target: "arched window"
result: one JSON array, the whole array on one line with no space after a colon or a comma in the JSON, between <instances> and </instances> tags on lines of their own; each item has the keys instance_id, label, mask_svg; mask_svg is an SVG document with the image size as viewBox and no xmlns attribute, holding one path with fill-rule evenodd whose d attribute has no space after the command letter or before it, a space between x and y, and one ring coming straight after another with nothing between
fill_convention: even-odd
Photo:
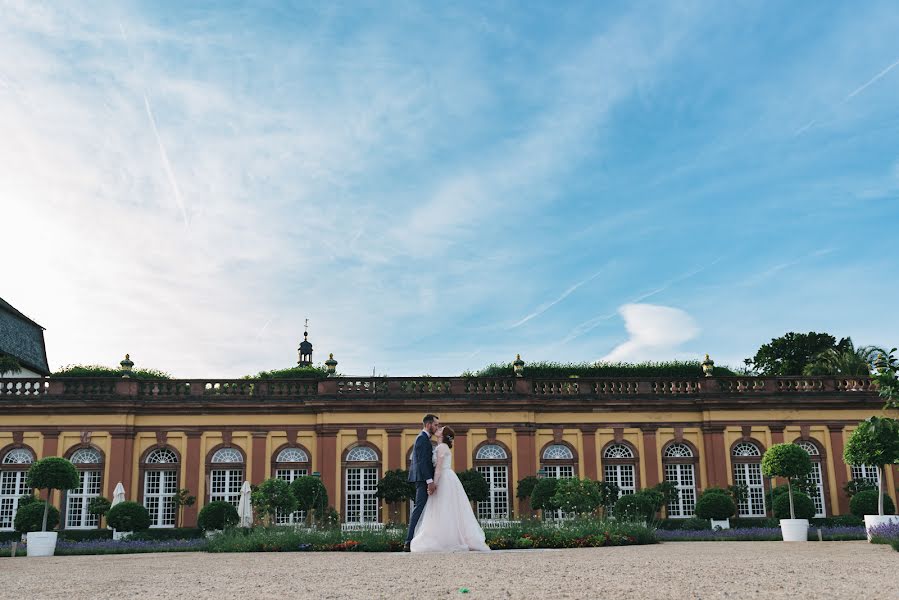
<instances>
[{"instance_id":1,"label":"arched window","mask_svg":"<svg viewBox=\"0 0 899 600\"><path fill-rule=\"evenodd\" d=\"M178 490L179 466L179 457L173 449L168 447L159 447L150 450L142 461L141 468L143 472L142 482L143 488L143 504L151 515L151 528L161 528L174 527L176 523L176 507L172 497Z\"/></svg>"},{"instance_id":2,"label":"arched window","mask_svg":"<svg viewBox=\"0 0 899 600\"><path fill-rule=\"evenodd\" d=\"M696 497L695 478L695 468L696 456L692 449L685 443L672 443L664 448L662 460L664 468L665 481L675 484L678 490L678 498L668 504L668 518L687 518L694 514Z\"/></svg>"},{"instance_id":3,"label":"arched window","mask_svg":"<svg viewBox=\"0 0 899 600\"><path fill-rule=\"evenodd\" d=\"M747 490L746 498L738 504L738 517L762 517L766 516L764 482L761 470L761 463L762 451L756 443L748 441L740 441L732 447L733 484L746 486Z\"/></svg>"},{"instance_id":4,"label":"arched window","mask_svg":"<svg viewBox=\"0 0 899 600\"><path fill-rule=\"evenodd\" d=\"M377 483L379 479L381 466L379 454L375 449L367 445L356 445L347 450L344 457L345 507L345 523L375 523L379 521L379 500L377 496Z\"/></svg>"},{"instance_id":5,"label":"arched window","mask_svg":"<svg viewBox=\"0 0 899 600\"><path fill-rule=\"evenodd\" d=\"M636 493L636 468L637 462L635 453L631 447L622 443L612 443L603 451L603 472L605 481L616 485L619 489L619 496Z\"/></svg>"},{"instance_id":6,"label":"arched window","mask_svg":"<svg viewBox=\"0 0 899 600\"><path fill-rule=\"evenodd\" d=\"M35 455L30 449L23 447L17 447L9 450L5 453L0 461L0 530L13 530L14 520L20 497L32 493L32 489L26 485L27 471L35 459Z\"/></svg>"},{"instance_id":7,"label":"arched window","mask_svg":"<svg viewBox=\"0 0 899 600\"><path fill-rule=\"evenodd\" d=\"M83 447L75 450L71 454L69 459L79 472L79 486L66 492L65 506L66 510L65 525L66 529L88 529L97 528L99 524L99 516L88 513L88 505L91 499L101 496L103 467L103 457L99 450L92 447Z\"/></svg>"},{"instance_id":8,"label":"arched window","mask_svg":"<svg viewBox=\"0 0 899 600\"><path fill-rule=\"evenodd\" d=\"M508 452L500 445L493 443L487 443L479 447L476 451L474 459L475 469L484 476L489 486L489 494L487 502L477 502L477 515L480 520L505 520L509 518L509 483L510 461Z\"/></svg>"},{"instance_id":9,"label":"arched window","mask_svg":"<svg viewBox=\"0 0 899 600\"><path fill-rule=\"evenodd\" d=\"M272 470L276 478L291 482L298 478L309 474L310 460L308 453L302 448L290 446L282 449L276 454ZM306 516L305 511L296 511L292 513L284 513L279 511L276 516L276 524L285 524L304 523Z\"/></svg>"},{"instance_id":10,"label":"arched window","mask_svg":"<svg viewBox=\"0 0 899 600\"><path fill-rule=\"evenodd\" d=\"M573 452L570 447L564 444L550 444L543 450L541 465L545 477L558 478L571 478L575 476L576 459Z\"/></svg>"},{"instance_id":11,"label":"arched window","mask_svg":"<svg viewBox=\"0 0 899 600\"><path fill-rule=\"evenodd\" d=\"M208 467L210 471L209 501L225 501L237 507L240 499L240 492L244 479L244 457L241 451L234 447L221 447L212 454Z\"/></svg>"},{"instance_id":12,"label":"arched window","mask_svg":"<svg viewBox=\"0 0 899 600\"><path fill-rule=\"evenodd\" d=\"M812 496L815 508L815 518L821 518L826 517L826 508L824 491L823 468L823 458L818 446L814 442L806 440L799 440L794 443L808 452L812 461L812 470L809 476L811 482L815 484L817 492Z\"/></svg>"}]
</instances>

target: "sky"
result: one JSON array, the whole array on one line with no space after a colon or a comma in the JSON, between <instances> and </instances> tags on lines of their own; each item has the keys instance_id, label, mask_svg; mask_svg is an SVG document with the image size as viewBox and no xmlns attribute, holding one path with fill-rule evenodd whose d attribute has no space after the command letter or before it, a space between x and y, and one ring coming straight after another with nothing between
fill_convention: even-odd
<instances>
[{"instance_id":1,"label":"sky","mask_svg":"<svg viewBox=\"0 0 899 600\"><path fill-rule=\"evenodd\" d=\"M712 359L735 367L770 339L791 331L823 331L864 344L899 344L897 232L899 205L899 15L894 2L307 2L0 2L0 296L45 327L49 365L117 364L127 351L138 367L161 369L179 377L234 377L294 365L306 318L316 363L333 353L345 375L450 375L515 358L558 361Z\"/></svg>"}]
</instances>

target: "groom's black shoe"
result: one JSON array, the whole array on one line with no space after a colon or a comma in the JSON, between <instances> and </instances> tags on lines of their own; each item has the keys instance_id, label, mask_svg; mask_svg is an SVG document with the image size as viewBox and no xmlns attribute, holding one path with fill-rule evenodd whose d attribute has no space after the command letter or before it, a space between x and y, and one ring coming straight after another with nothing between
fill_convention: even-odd
<instances>
[{"instance_id":1,"label":"groom's black shoe","mask_svg":"<svg viewBox=\"0 0 899 600\"><path fill-rule=\"evenodd\" d=\"M403 550L403 552L411 552L410 543L406 542L404 545Z\"/></svg>"}]
</instances>

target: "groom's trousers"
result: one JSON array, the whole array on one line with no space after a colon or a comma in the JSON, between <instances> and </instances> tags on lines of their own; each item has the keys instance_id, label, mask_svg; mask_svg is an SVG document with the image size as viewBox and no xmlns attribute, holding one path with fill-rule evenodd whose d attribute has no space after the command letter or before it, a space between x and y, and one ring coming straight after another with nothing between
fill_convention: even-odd
<instances>
[{"instance_id":1,"label":"groom's trousers","mask_svg":"<svg viewBox=\"0 0 899 600\"><path fill-rule=\"evenodd\" d=\"M410 518L407 536L407 543L411 541L414 535L416 527L428 500L427 483L422 481L415 482L416 487L415 506Z\"/></svg>"}]
</instances>

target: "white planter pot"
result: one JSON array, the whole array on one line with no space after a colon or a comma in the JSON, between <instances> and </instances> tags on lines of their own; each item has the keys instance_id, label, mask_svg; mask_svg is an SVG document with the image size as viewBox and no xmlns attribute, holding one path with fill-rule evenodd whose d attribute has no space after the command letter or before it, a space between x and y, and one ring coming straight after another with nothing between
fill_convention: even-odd
<instances>
[{"instance_id":1,"label":"white planter pot","mask_svg":"<svg viewBox=\"0 0 899 600\"><path fill-rule=\"evenodd\" d=\"M720 520L710 519L712 529L714 530L719 529L724 530L726 529L730 529L729 517L728 519Z\"/></svg>"},{"instance_id":2,"label":"white planter pot","mask_svg":"<svg viewBox=\"0 0 899 600\"><path fill-rule=\"evenodd\" d=\"M55 552L55 548L57 540L58 533L54 531L50 532L31 532L27 533L27 556L53 556Z\"/></svg>"},{"instance_id":3,"label":"white planter pot","mask_svg":"<svg viewBox=\"0 0 899 600\"><path fill-rule=\"evenodd\" d=\"M788 542L806 542L807 538L809 523L808 519L780 519L780 525L782 532L783 541Z\"/></svg>"},{"instance_id":4,"label":"white planter pot","mask_svg":"<svg viewBox=\"0 0 899 600\"><path fill-rule=\"evenodd\" d=\"M113 530L113 540L118 541L123 540L134 533L131 531L121 531Z\"/></svg>"},{"instance_id":5,"label":"white planter pot","mask_svg":"<svg viewBox=\"0 0 899 600\"><path fill-rule=\"evenodd\" d=\"M876 526L893 523L899 523L899 515L864 515L865 528L867 533L868 541L871 542L871 536L870 529Z\"/></svg>"}]
</instances>

